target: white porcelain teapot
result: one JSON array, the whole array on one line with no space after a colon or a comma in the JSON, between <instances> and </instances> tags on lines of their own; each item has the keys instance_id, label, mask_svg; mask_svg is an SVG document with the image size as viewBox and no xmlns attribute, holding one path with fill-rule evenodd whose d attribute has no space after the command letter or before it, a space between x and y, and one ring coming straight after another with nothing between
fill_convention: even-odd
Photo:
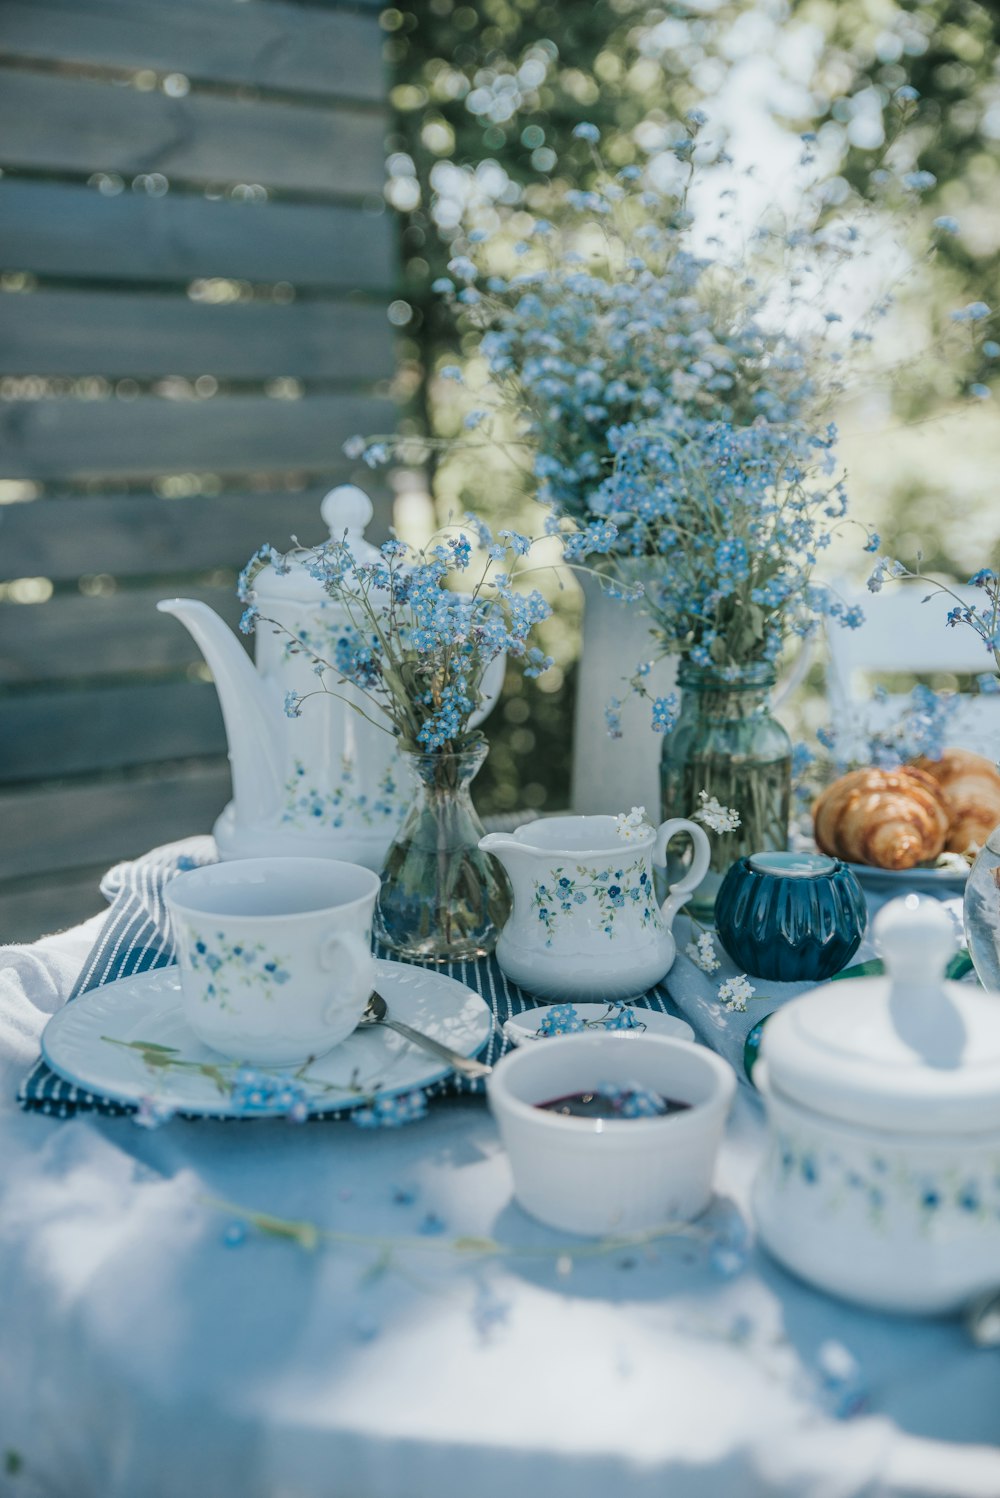
<instances>
[{"instance_id":1,"label":"white porcelain teapot","mask_svg":"<svg viewBox=\"0 0 1000 1498\"><path fill-rule=\"evenodd\" d=\"M614 1000L639 996L664 978L677 952L671 929L674 917L704 877L711 859L707 835L698 824L679 818L634 829L627 840L618 832L618 819L610 815L545 817L520 827L512 834L489 833L478 844L500 860L510 878L514 896L513 911L498 940L496 954L501 969L515 983L539 998L554 1000ZM695 845L691 867L661 904L654 890L653 862L665 866L667 843L683 832Z\"/></svg>"},{"instance_id":2,"label":"white porcelain teapot","mask_svg":"<svg viewBox=\"0 0 1000 1498\"><path fill-rule=\"evenodd\" d=\"M365 719L351 704L366 705L361 693L328 670L325 681L332 694L319 693L310 648L327 661L332 658L338 636L350 624L344 611L306 569L307 553L291 551L277 568L268 562L254 578L253 597L262 619L274 620L277 630L262 622L256 634L256 669L230 628L203 602L180 598L161 600L158 609L176 616L191 632L212 671L225 720L234 796L215 824L214 833L222 859L300 854L336 858L379 870L412 795L393 735ZM380 558L377 550L363 536L374 510L366 493L347 484L329 491L320 510L334 538L345 538L356 560L367 563ZM499 695L505 662L499 657L486 674L483 704L471 723L482 721ZM286 694L311 695L298 717L287 717L284 708Z\"/></svg>"}]
</instances>

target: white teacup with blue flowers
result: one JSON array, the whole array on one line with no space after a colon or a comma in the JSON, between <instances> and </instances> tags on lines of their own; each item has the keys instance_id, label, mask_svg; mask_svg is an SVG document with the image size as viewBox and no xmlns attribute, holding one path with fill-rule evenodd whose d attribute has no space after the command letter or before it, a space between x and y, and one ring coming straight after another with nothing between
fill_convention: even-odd
<instances>
[{"instance_id":1,"label":"white teacup with blue flowers","mask_svg":"<svg viewBox=\"0 0 1000 1498\"><path fill-rule=\"evenodd\" d=\"M611 1000L639 996L666 976L677 952L671 930L673 918L708 871L711 850L704 829L688 819L670 818L655 829L638 809L627 815L560 816L536 820L509 834L487 834L478 847L495 855L505 867L513 889L513 910L495 948L498 962L508 979L538 997L551 1000ZM683 879L673 885L661 905L654 889L653 864L665 865L667 843L681 833L693 840L693 860Z\"/></svg>"},{"instance_id":2,"label":"white teacup with blue flowers","mask_svg":"<svg viewBox=\"0 0 1000 1498\"><path fill-rule=\"evenodd\" d=\"M202 1042L232 1059L279 1066L297 1064L331 1049L356 1029L375 981L375 966L371 951L372 916L380 884L377 874L358 865L321 858L291 857L247 859L216 864L181 873L166 887L165 894L180 970L184 1019Z\"/></svg>"}]
</instances>

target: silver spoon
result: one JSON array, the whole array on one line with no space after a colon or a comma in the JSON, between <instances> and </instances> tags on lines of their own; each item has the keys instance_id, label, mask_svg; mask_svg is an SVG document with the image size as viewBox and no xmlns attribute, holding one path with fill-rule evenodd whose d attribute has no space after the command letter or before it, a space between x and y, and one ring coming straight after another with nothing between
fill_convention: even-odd
<instances>
[{"instance_id":1,"label":"silver spoon","mask_svg":"<svg viewBox=\"0 0 1000 1498\"><path fill-rule=\"evenodd\" d=\"M475 1059L462 1055L429 1036L389 1016L386 1001L377 991L373 991L359 1023L359 1028L377 1025L387 1026L411 1042L444 1060L458 1073L468 1078L481 1078L491 1074L492 1066Z\"/></svg>"}]
</instances>

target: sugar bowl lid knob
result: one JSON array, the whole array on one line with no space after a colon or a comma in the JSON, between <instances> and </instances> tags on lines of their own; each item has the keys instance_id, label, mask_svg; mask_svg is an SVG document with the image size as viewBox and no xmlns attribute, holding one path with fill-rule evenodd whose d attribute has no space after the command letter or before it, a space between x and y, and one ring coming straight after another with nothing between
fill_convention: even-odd
<instances>
[{"instance_id":1,"label":"sugar bowl lid knob","mask_svg":"<svg viewBox=\"0 0 1000 1498\"><path fill-rule=\"evenodd\" d=\"M371 499L360 487L350 484L336 486L328 492L321 503L321 514L333 538L339 540L347 531L349 540L360 537L373 516L374 510Z\"/></svg>"},{"instance_id":2,"label":"sugar bowl lid knob","mask_svg":"<svg viewBox=\"0 0 1000 1498\"><path fill-rule=\"evenodd\" d=\"M365 528L373 518L374 508L371 499L360 487L350 484L337 486L328 492L320 504L321 516L329 528L332 540L339 541L345 540L356 563L367 565L378 562L381 558L377 549L364 536Z\"/></svg>"},{"instance_id":3,"label":"sugar bowl lid knob","mask_svg":"<svg viewBox=\"0 0 1000 1498\"><path fill-rule=\"evenodd\" d=\"M875 940L893 984L923 988L940 985L947 964L955 950L955 928L947 912L937 900L910 894L887 904L876 916L873 927Z\"/></svg>"}]
</instances>

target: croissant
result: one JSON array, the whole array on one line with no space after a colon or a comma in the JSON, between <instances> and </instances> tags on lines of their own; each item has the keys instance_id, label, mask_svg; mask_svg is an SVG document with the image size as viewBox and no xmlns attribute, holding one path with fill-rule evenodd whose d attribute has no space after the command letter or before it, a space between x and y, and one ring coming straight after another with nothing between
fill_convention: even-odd
<instances>
[{"instance_id":1,"label":"croissant","mask_svg":"<svg viewBox=\"0 0 1000 1498\"><path fill-rule=\"evenodd\" d=\"M893 770L866 769L849 772L829 786L816 801L813 808L815 839L821 851L848 861L897 870L934 860L944 850L950 821L945 798L935 779L919 769L905 767Z\"/></svg>"},{"instance_id":2,"label":"croissant","mask_svg":"<svg viewBox=\"0 0 1000 1498\"><path fill-rule=\"evenodd\" d=\"M985 757L960 749L945 749L940 759L935 761L924 758L913 761L916 767L932 777L942 790L950 817L950 826L946 844L947 851L964 853L972 846L981 847L991 832L1000 822L1000 776L995 765Z\"/></svg>"}]
</instances>

